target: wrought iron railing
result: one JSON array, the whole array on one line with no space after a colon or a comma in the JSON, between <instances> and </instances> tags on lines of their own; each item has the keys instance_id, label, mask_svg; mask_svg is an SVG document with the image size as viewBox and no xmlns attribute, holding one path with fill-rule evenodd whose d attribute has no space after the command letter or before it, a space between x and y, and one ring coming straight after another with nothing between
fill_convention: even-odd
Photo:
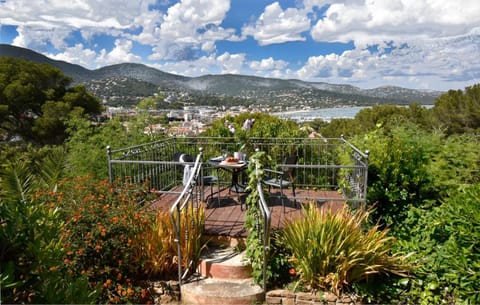
<instances>
[{"instance_id":1,"label":"wrought iron railing","mask_svg":"<svg viewBox=\"0 0 480 305\"><path fill-rule=\"evenodd\" d=\"M183 175L180 162L174 160L175 153L182 152L195 155L201 146L203 150L203 160L202 175L212 175L212 168L208 167L205 160L237 151L243 146L242 152L248 156L252 154L257 149L267 152L279 167L296 167L296 186L301 189L342 191L345 197L340 200L345 200L352 202L364 202L366 198L368 165L368 152L363 152L343 138L251 138L243 143L238 143L236 138L190 137L180 138L172 137L163 140L131 147L113 150L108 147L108 158L109 176L111 180L119 178L126 179L139 183L147 182L151 189L161 193L175 192L174 187L180 185ZM298 161L296 165L281 164L287 155L297 155ZM331 198L317 198L324 200L339 200L335 195ZM229 177L221 177L220 181L227 183Z\"/></svg>"}]
</instances>

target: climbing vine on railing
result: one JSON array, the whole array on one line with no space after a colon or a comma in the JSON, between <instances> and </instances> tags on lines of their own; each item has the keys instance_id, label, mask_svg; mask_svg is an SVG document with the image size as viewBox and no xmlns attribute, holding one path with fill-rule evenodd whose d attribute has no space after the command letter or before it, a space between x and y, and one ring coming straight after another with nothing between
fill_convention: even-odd
<instances>
[{"instance_id":1,"label":"climbing vine on railing","mask_svg":"<svg viewBox=\"0 0 480 305\"><path fill-rule=\"evenodd\" d=\"M264 263L263 254L263 236L262 232L263 224L263 219L260 214L261 212L258 207L258 201L261 199L257 189L257 184L263 177L264 173L263 169L271 163L271 158L265 151L258 151L251 156L248 170L249 174L248 184L249 194L246 200L246 210L245 227L248 233L246 244L246 254L252 266L252 276L257 283L262 284L263 278L263 267ZM267 274L269 274L270 270L267 270Z\"/></svg>"}]
</instances>

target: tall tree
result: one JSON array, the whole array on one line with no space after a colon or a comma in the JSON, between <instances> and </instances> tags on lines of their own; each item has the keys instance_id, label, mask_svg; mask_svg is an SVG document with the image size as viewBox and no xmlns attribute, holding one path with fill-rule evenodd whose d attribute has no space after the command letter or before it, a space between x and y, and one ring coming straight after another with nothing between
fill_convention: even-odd
<instances>
[{"instance_id":1,"label":"tall tree","mask_svg":"<svg viewBox=\"0 0 480 305\"><path fill-rule=\"evenodd\" d=\"M38 64L22 59L17 59L6 57L0 57L0 137L5 140L16 137L20 137L28 141L54 144L61 143L65 138L65 121L72 115L91 115L101 113L102 106L96 98L86 91L83 86L77 86L69 87L71 79L63 74L60 70L46 64Z\"/></svg>"},{"instance_id":2,"label":"tall tree","mask_svg":"<svg viewBox=\"0 0 480 305\"><path fill-rule=\"evenodd\" d=\"M470 132L474 131L480 128L480 84L475 85L470 87L466 87L465 91L459 90L451 90L439 97L436 102L433 110L437 123L441 128L446 130L447 134Z\"/></svg>"}]
</instances>

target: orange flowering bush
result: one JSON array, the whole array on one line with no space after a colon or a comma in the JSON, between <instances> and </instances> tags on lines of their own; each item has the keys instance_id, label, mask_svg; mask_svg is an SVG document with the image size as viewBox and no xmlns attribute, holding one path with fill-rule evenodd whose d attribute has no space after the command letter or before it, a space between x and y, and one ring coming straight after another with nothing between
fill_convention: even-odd
<instances>
[{"instance_id":1,"label":"orange flowering bush","mask_svg":"<svg viewBox=\"0 0 480 305\"><path fill-rule=\"evenodd\" d=\"M66 252L63 262L63 267L71 276L76 277L87 276L91 290L97 290L100 296L99 303L144 303L148 301L148 294L145 288L139 286L139 276L144 265L145 257L138 254L138 243L134 242L142 236L149 223L154 221L155 213L140 204L149 196L147 192L138 192L139 185L121 184L114 187L107 181L94 181L88 177L82 177L60 183L57 193L42 194L50 201L61 208L65 222L60 237L63 241Z\"/></svg>"}]
</instances>

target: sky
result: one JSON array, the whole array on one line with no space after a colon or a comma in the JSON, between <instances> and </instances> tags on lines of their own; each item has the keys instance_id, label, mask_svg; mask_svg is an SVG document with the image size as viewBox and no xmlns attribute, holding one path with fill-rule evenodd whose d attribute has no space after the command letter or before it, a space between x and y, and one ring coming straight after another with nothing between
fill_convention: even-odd
<instances>
[{"instance_id":1,"label":"sky","mask_svg":"<svg viewBox=\"0 0 480 305\"><path fill-rule=\"evenodd\" d=\"M142 63L166 72L187 76L227 73L352 85L366 89L392 85L416 89L439 90L462 89L480 82L480 0L351 0L337 1L315 0L179 0L0 0L0 42L31 49L51 58L77 64L89 69L127 62Z\"/></svg>"}]
</instances>

